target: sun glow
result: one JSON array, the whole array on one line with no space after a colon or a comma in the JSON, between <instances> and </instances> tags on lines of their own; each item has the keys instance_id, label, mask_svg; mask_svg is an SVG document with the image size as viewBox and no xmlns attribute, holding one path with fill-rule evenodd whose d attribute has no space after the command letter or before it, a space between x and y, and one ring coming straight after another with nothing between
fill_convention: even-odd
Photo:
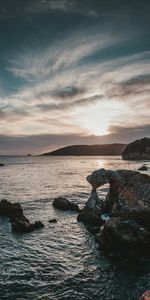
<instances>
[{"instance_id":1,"label":"sun glow","mask_svg":"<svg viewBox=\"0 0 150 300\"><path fill-rule=\"evenodd\" d=\"M98 103L94 105L94 107L87 108L86 112L84 111L79 111L81 112L75 115L76 123L86 130L88 134L92 134L100 136L102 136L110 134L110 128L116 121L121 114L121 111L125 111L124 110L123 104L118 102L119 101L113 101L111 102L106 100L102 103Z\"/></svg>"}]
</instances>

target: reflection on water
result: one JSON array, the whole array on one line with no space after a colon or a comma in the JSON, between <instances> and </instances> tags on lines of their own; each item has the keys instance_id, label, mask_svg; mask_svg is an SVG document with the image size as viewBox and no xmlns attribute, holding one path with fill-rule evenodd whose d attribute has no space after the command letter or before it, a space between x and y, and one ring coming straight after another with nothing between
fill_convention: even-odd
<instances>
[{"instance_id":1,"label":"reflection on water","mask_svg":"<svg viewBox=\"0 0 150 300\"><path fill-rule=\"evenodd\" d=\"M6 198L11 201L19 201L22 205L26 215L32 220L41 219L45 226L42 230L27 234L21 235L12 234L10 224L7 219L0 218L0 239L1 243L0 264L1 269L0 276L0 299L19 299L23 300L28 299L59 299L63 300L68 299L78 300L103 299L113 299L124 300L129 299L136 300L143 291L150 288L150 264L146 262L142 262L135 263L120 261L115 261L101 253L92 232L88 230L83 224L77 223L75 213L69 212L64 213L53 208L51 204L54 197L62 195L77 203L82 207L90 194L90 187L85 178L92 171L103 167L109 169L120 169L127 168L136 170L143 162L129 162L123 161L118 157L16 157L0 157L0 161L6 164L4 168L0 168L0 186L1 188L0 199ZM105 186L99 190L101 197L105 198L108 188L109 187ZM56 218L59 222L56 224L47 223L50 218Z\"/></svg>"}]
</instances>

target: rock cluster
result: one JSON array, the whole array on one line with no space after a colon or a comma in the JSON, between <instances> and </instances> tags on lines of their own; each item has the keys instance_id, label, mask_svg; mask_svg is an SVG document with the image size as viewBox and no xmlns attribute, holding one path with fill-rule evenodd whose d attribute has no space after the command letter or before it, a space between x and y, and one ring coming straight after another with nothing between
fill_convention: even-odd
<instances>
[{"instance_id":1,"label":"rock cluster","mask_svg":"<svg viewBox=\"0 0 150 300\"><path fill-rule=\"evenodd\" d=\"M5 200L1 200L0 205L0 216L10 218L11 225L14 232L22 233L31 232L37 229L44 227L44 225L39 221L34 222L36 223L30 223L30 221L24 216L22 207L21 206L19 203L11 203L8 201L4 199Z\"/></svg>"},{"instance_id":2,"label":"rock cluster","mask_svg":"<svg viewBox=\"0 0 150 300\"><path fill-rule=\"evenodd\" d=\"M124 150L122 154L122 158L125 160L140 160L144 159L145 160L149 160L150 158L150 138L143 138L139 140L137 140L135 141L127 145L127 146Z\"/></svg>"},{"instance_id":3,"label":"rock cluster","mask_svg":"<svg viewBox=\"0 0 150 300\"><path fill-rule=\"evenodd\" d=\"M136 252L141 253L141 251L146 254L150 253L150 176L135 171L127 170L120 170L116 171L102 169L95 171L87 177L87 181L92 185L92 193L83 210L78 216L78 220L85 222L85 215L82 220L82 215L86 214L87 207L88 209L87 219L89 220L90 213L92 218L93 212L96 216L95 219L99 218L99 222L102 226L101 215L105 213L109 214L109 219L101 229L97 237L98 240L103 247L108 250L121 251L134 253ZM105 201L100 200L96 193L97 188L109 182L110 188Z\"/></svg>"}]
</instances>

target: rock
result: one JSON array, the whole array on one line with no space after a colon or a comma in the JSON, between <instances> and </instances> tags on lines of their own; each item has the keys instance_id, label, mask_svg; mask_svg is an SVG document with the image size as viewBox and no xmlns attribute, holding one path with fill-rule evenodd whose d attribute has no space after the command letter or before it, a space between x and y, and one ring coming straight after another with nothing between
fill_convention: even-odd
<instances>
[{"instance_id":1,"label":"rock","mask_svg":"<svg viewBox=\"0 0 150 300\"><path fill-rule=\"evenodd\" d=\"M26 233L31 232L37 229L43 228L44 226L42 222L41 221L37 221L34 223L30 223L28 219L20 218L16 218L15 220L11 220L12 230L13 231L19 233Z\"/></svg>"},{"instance_id":2,"label":"rock","mask_svg":"<svg viewBox=\"0 0 150 300\"><path fill-rule=\"evenodd\" d=\"M148 167L144 165L142 166L137 170L142 171L147 171L148 169Z\"/></svg>"},{"instance_id":3,"label":"rock","mask_svg":"<svg viewBox=\"0 0 150 300\"><path fill-rule=\"evenodd\" d=\"M104 249L112 252L119 251L123 253L136 255L137 254L145 253L149 254L150 248L150 233L139 225L133 220L129 220L123 221L119 218L111 218L105 225L103 229L97 238L101 245Z\"/></svg>"},{"instance_id":4,"label":"rock","mask_svg":"<svg viewBox=\"0 0 150 300\"><path fill-rule=\"evenodd\" d=\"M0 216L6 217L13 218L16 216L21 215L21 216L23 215L23 211L21 206L20 203L11 203L8 201L4 199L2 201L1 199L0 206Z\"/></svg>"},{"instance_id":5,"label":"rock","mask_svg":"<svg viewBox=\"0 0 150 300\"><path fill-rule=\"evenodd\" d=\"M104 221L102 219L100 213L99 215L93 210L87 209L89 208L84 208L79 214L77 217L77 221L80 222L81 222L92 225L96 225L100 226L104 224Z\"/></svg>"},{"instance_id":6,"label":"rock","mask_svg":"<svg viewBox=\"0 0 150 300\"><path fill-rule=\"evenodd\" d=\"M12 227L12 231L21 233L30 232L43 227L45 226L40 221L36 221L35 223L30 223L30 221L24 216L22 207L21 207L20 203L11 203L8 201L4 199L5 200L1 200L0 205L0 216L10 218L11 225Z\"/></svg>"},{"instance_id":7,"label":"rock","mask_svg":"<svg viewBox=\"0 0 150 300\"><path fill-rule=\"evenodd\" d=\"M57 221L54 217L54 219L49 220L49 223L57 223Z\"/></svg>"},{"instance_id":8,"label":"rock","mask_svg":"<svg viewBox=\"0 0 150 300\"><path fill-rule=\"evenodd\" d=\"M82 210L81 211L77 217L77 220L87 224L94 225L100 225L100 226L104 224L104 222L101 217L101 216L103 209L103 202L98 196L97 194L93 189L90 197L86 203L84 209Z\"/></svg>"},{"instance_id":9,"label":"rock","mask_svg":"<svg viewBox=\"0 0 150 300\"><path fill-rule=\"evenodd\" d=\"M108 213L115 213L115 211L118 215L120 210L121 215L123 211L130 211L135 208L139 210L150 209L150 175L142 174L138 172L129 170L120 170L114 171L102 169L95 171L87 177L88 182L92 185L92 189L96 190L99 187L106 183L110 183L109 191L106 197L106 200L103 205L103 210Z\"/></svg>"},{"instance_id":10,"label":"rock","mask_svg":"<svg viewBox=\"0 0 150 300\"><path fill-rule=\"evenodd\" d=\"M79 212L80 210L77 204L72 203L68 200L66 198L60 197L59 198L55 198L53 202L53 206L58 209L67 211L70 210L74 211Z\"/></svg>"},{"instance_id":11,"label":"rock","mask_svg":"<svg viewBox=\"0 0 150 300\"><path fill-rule=\"evenodd\" d=\"M92 195L85 206L90 202L89 208L91 212L95 212L108 213L111 218L105 225L103 231L98 235L98 239L101 245L106 249L112 252L113 251L125 252L131 254L137 254L144 253L147 255L150 250L150 176L135 171L127 170L120 170L114 171L110 170L101 169L91 173L91 175L87 176L87 181L92 185ZM109 183L109 190L105 201L101 202L97 200L96 193L97 188L107 183Z\"/></svg>"},{"instance_id":12,"label":"rock","mask_svg":"<svg viewBox=\"0 0 150 300\"><path fill-rule=\"evenodd\" d=\"M139 140L137 140L135 141L127 145L127 146L123 152L122 154L122 158L126 160L140 160L144 159L149 160L150 158L150 138L143 138Z\"/></svg>"},{"instance_id":13,"label":"rock","mask_svg":"<svg viewBox=\"0 0 150 300\"><path fill-rule=\"evenodd\" d=\"M150 290L147 291L141 296L139 300L150 300Z\"/></svg>"},{"instance_id":14,"label":"rock","mask_svg":"<svg viewBox=\"0 0 150 300\"><path fill-rule=\"evenodd\" d=\"M0 163L0 167L3 167L5 165L2 163Z\"/></svg>"}]
</instances>

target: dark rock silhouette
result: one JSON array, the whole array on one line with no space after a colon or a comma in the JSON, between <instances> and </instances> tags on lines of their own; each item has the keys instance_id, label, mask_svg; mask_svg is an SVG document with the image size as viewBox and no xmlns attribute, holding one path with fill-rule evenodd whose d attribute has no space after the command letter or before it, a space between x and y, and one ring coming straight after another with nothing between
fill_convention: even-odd
<instances>
[{"instance_id":1,"label":"dark rock silhouette","mask_svg":"<svg viewBox=\"0 0 150 300\"><path fill-rule=\"evenodd\" d=\"M55 198L53 202L53 206L58 209L66 211L70 210L74 211L79 212L80 210L78 205L70 202L70 201L65 198L61 197L57 197L59 198Z\"/></svg>"},{"instance_id":2,"label":"dark rock silhouette","mask_svg":"<svg viewBox=\"0 0 150 300\"><path fill-rule=\"evenodd\" d=\"M0 163L0 167L3 167L5 165L2 163Z\"/></svg>"},{"instance_id":3,"label":"dark rock silhouette","mask_svg":"<svg viewBox=\"0 0 150 300\"><path fill-rule=\"evenodd\" d=\"M22 207L21 206L19 203L11 203L8 201L4 199L5 200L1 200L0 205L0 216L10 218L11 225L12 227L12 231L16 232L21 233L31 232L37 229L44 227L44 226L41 221L37 221L34 223L30 223L30 221L24 216Z\"/></svg>"},{"instance_id":4,"label":"dark rock silhouette","mask_svg":"<svg viewBox=\"0 0 150 300\"><path fill-rule=\"evenodd\" d=\"M147 171L148 169L148 167L144 165L142 166L137 170L142 171Z\"/></svg>"},{"instance_id":5,"label":"dark rock silhouette","mask_svg":"<svg viewBox=\"0 0 150 300\"><path fill-rule=\"evenodd\" d=\"M103 201L100 200L96 192L92 191L91 197L90 197L86 203L84 208L81 211L77 217L77 219L80 223L81 220L83 223L94 225L100 225L104 224L104 222L101 217L101 214L103 210Z\"/></svg>"},{"instance_id":6,"label":"dark rock silhouette","mask_svg":"<svg viewBox=\"0 0 150 300\"><path fill-rule=\"evenodd\" d=\"M111 218L106 224L103 229L101 233L97 236L97 238L101 245L104 249L112 252L117 251L125 252L125 253L130 255L131 254L137 255L141 253L142 252L146 254L149 254L150 248L150 234L147 230L136 223L136 221L132 220L126 220L124 221L119 218Z\"/></svg>"},{"instance_id":7,"label":"dark rock silhouette","mask_svg":"<svg viewBox=\"0 0 150 300\"><path fill-rule=\"evenodd\" d=\"M122 158L125 160L140 160L144 159L145 160L149 160L150 158L150 138L143 138L139 140L137 140L127 145L122 154Z\"/></svg>"},{"instance_id":8,"label":"dark rock silhouette","mask_svg":"<svg viewBox=\"0 0 150 300\"><path fill-rule=\"evenodd\" d=\"M57 221L54 217L54 219L50 219L49 222L50 223L57 223Z\"/></svg>"},{"instance_id":9,"label":"dark rock silhouette","mask_svg":"<svg viewBox=\"0 0 150 300\"><path fill-rule=\"evenodd\" d=\"M121 144L115 143L116 144L112 144L94 145L73 145L61 148L54 151L42 154L42 155L57 156L97 156L101 155L105 156L110 155L121 155L126 145L125 144Z\"/></svg>"},{"instance_id":10,"label":"dark rock silhouette","mask_svg":"<svg viewBox=\"0 0 150 300\"><path fill-rule=\"evenodd\" d=\"M86 206L93 214L93 210L100 218L102 213L108 213L111 219L107 221L104 227L100 233L98 239L101 244L104 248L121 251L134 253L135 252L139 253L141 251L146 254L150 249L150 176L139 172L128 170L120 170L114 171L110 170L101 169L91 173L91 175L87 176L87 181L92 185L92 194L85 206L84 211L86 211ZM109 190L105 201L100 200L96 193L96 189L107 183L110 185Z\"/></svg>"}]
</instances>

